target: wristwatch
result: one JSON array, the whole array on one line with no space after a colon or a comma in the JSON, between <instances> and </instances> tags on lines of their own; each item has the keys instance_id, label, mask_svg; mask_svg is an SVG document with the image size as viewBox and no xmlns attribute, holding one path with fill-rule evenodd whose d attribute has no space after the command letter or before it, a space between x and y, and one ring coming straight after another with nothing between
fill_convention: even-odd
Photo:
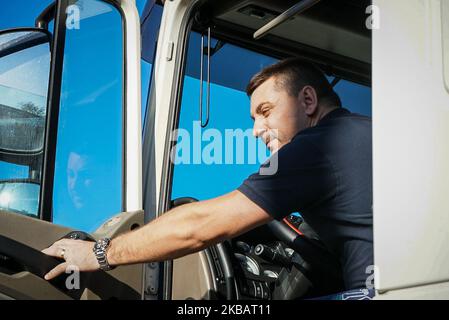
<instances>
[{"instance_id":1,"label":"wristwatch","mask_svg":"<svg viewBox=\"0 0 449 320\"><path fill-rule=\"evenodd\" d=\"M109 238L102 238L104 239L100 239L95 243L93 247L93 251L97 259L100 266L100 269L104 271L108 271L113 269L114 268L109 265L107 258L107 251L111 243L111 239Z\"/></svg>"}]
</instances>

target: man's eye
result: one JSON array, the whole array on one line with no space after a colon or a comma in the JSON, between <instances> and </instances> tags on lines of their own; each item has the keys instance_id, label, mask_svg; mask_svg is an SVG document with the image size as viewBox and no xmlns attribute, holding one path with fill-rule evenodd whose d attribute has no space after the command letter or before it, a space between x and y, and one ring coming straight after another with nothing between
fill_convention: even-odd
<instances>
[{"instance_id":1,"label":"man's eye","mask_svg":"<svg viewBox=\"0 0 449 320\"><path fill-rule=\"evenodd\" d=\"M268 116L269 114L269 110L266 110L262 111L263 116Z\"/></svg>"}]
</instances>

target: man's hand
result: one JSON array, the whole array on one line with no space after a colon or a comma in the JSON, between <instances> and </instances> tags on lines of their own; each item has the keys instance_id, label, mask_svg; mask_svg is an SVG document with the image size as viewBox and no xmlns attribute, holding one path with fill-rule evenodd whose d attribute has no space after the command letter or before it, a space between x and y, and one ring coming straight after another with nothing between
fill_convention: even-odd
<instances>
[{"instance_id":1,"label":"man's hand","mask_svg":"<svg viewBox=\"0 0 449 320\"><path fill-rule=\"evenodd\" d=\"M83 241L77 240L63 239L56 242L48 248L41 251L50 256L64 259L65 261L46 274L44 278L50 280L65 272L69 266L75 266L81 271L97 271L100 267L96 257L93 251L94 242Z\"/></svg>"}]
</instances>

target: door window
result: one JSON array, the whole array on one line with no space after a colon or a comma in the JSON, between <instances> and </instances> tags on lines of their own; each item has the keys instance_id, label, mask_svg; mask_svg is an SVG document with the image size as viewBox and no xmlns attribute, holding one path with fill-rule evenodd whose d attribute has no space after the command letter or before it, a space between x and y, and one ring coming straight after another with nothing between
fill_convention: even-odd
<instances>
[{"instance_id":1,"label":"door window","mask_svg":"<svg viewBox=\"0 0 449 320\"><path fill-rule=\"evenodd\" d=\"M122 211L123 196L122 192L124 165L123 156L124 90L124 64L123 25L120 13L113 5L98 0L74 1L69 11L72 15L66 29L63 70L57 140L53 198L53 222L86 231L92 231L99 227L107 218Z\"/></svg>"},{"instance_id":2,"label":"door window","mask_svg":"<svg viewBox=\"0 0 449 320\"><path fill-rule=\"evenodd\" d=\"M261 141L257 141L252 135L253 122L250 117L249 102L245 89L252 76L263 68L279 60L232 44L220 42L216 39L212 39L210 47L219 48L211 57L210 118L207 127L201 129L199 108L200 76L200 57L201 35L192 31L189 41L180 112L179 126L176 149L172 150L172 161L175 163L171 199L188 196L203 200L222 195L239 187L243 180L258 170L260 165L269 157L269 152ZM345 80L340 80L335 87L344 106L353 112L371 116L371 88ZM206 83L203 87L203 125L206 121ZM203 69L207 68L205 56Z\"/></svg>"}]
</instances>

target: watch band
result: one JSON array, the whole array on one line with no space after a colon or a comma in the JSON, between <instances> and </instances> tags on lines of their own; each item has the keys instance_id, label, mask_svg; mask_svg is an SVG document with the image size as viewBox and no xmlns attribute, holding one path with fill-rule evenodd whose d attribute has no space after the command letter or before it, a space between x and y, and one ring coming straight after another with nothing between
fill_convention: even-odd
<instances>
[{"instance_id":1,"label":"watch band","mask_svg":"<svg viewBox=\"0 0 449 320\"><path fill-rule=\"evenodd\" d=\"M93 251L97 259L100 266L100 269L104 271L108 271L113 269L114 268L109 265L107 258L107 251L109 247L111 242L111 238L102 238L104 239L100 239L94 244L93 249Z\"/></svg>"}]
</instances>

